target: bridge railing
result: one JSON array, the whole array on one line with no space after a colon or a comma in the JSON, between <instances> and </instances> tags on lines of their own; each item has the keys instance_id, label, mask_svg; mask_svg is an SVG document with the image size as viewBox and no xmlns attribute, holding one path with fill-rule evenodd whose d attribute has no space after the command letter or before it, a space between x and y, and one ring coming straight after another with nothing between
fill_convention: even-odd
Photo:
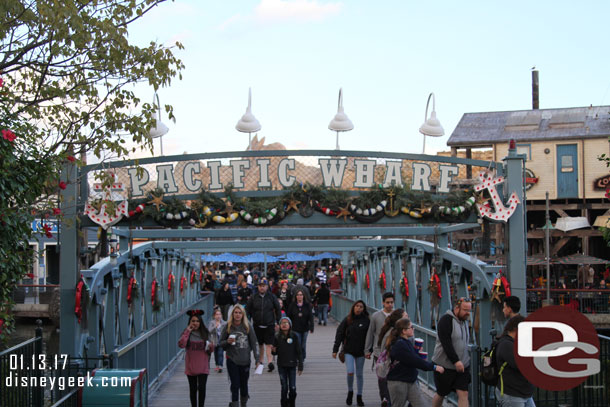
<instances>
[{"instance_id":1,"label":"bridge railing","mask_svg":"<svg viewBox=\"0 0 610 407\"><path fill-rule=\"evenodd\" d=\"M610 289L550 289L550 294L553 305L566 306L585 314L610 314ZM542 288L527 289L527 312L531 313L542 307L543 300L546 300L546 289Z\"/></svg>"}]
</instances>

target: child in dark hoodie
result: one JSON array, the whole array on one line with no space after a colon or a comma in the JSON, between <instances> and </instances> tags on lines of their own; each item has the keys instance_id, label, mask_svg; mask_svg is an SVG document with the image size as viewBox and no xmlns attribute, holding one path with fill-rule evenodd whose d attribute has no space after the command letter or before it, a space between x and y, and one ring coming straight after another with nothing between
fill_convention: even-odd
<instances>
[{"instance_id":1,"label":"child in dark hoodie","mask_svg":"<svg viewBox=\"0 0 610 407\"><path fill-rule=\"evenodd\" d=\"M295 407L296 397L296 374L301 375L303 370L303 364L302 351L298 337L292 330L292 323L290 318L284 316L280 320L280 330L275 336L272 352L273 355L277 355L278 372L280 377L281 385L281 407Z\"/></svg>"}]
</instances>

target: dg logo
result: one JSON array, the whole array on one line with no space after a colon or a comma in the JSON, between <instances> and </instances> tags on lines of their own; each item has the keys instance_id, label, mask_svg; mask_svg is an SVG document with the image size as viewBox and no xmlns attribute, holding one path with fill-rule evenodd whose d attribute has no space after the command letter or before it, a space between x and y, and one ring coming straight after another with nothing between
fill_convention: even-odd
<instances>
[{"instance_id":1,"label":"dg logo","mask_svg":"<svg viewBox=\"0 0 610 407\"><path fill-rule=\"evenodd\" d=\"M593 325L583 314L570 308L559 306L548 306L540 309L529 315L524 322L519 324L514 349L515 359L520 371L531 383L540 388L551 391L562 391L571 389L580 385L590 376L600 372L600 346L598 336Z\"/></svg>"}]
</instances>

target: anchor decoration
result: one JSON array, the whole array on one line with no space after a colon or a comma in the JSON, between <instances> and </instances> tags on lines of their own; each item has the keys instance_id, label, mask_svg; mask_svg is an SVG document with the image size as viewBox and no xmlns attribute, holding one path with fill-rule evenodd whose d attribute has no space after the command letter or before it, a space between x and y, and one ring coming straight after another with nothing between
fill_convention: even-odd
<instances>
[{"instance_id":1,"label":"anchor decoration","mask_svg":"<svg viewBox=\"0 0 610 407\"><path fill-rule=\"evenodd\" d=\"M99 225L106 230L111 226L119 222L123 216L128 216L128 201L116 191L122 191L123 189L122 183L118 182L116 174L111 174L114 179L112 185L103 189L102 184L94 184L94 188L95 194L92 196L93 200L87 203L86 202L84 214L88 216L93 222ZM121 201L115 208L114 213L110 212L107 212L109 203L114 201ZM101 204L98 211L92 204L93 201L99 201L101 198Z\"/></svg>"},{"instance_id":2,"label":"anchor decoration","mask_svg":"<svg viewBox=\"0 0 610 407\"><path fill-rule=\"evenodd\" d=\"M488 190L495 210L494 212L490 207L480 203L475 204L481 216L493 220L507 222L516 209L520 201L516 193L514 191L510 196L506 207L503 203L499 194L496 189L496 185L503 183L505 178L501 177L493 177L493 174L482 172L478 175L480 183L475 186L475 191L480 192L484 190Z\"/></svg>"}]
</instances>

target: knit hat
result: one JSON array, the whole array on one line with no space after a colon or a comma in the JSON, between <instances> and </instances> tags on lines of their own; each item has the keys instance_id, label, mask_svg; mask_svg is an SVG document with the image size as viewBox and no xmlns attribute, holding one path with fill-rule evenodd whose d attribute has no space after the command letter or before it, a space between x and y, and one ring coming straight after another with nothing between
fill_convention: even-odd
<instances>
[{"instance_id":1,"label":"knit hat","mask_svg":"<svg viewBox=\"0 0 610 407\"><path fill-rule=\"evenodd\" d=\"M286 316L281 317L283 318L280 318L279 324L280 322L280 325L283 320L287 320L290 326L291 327L292 327L292 323L290 318Z\"/></svg>"}]
</instances>

